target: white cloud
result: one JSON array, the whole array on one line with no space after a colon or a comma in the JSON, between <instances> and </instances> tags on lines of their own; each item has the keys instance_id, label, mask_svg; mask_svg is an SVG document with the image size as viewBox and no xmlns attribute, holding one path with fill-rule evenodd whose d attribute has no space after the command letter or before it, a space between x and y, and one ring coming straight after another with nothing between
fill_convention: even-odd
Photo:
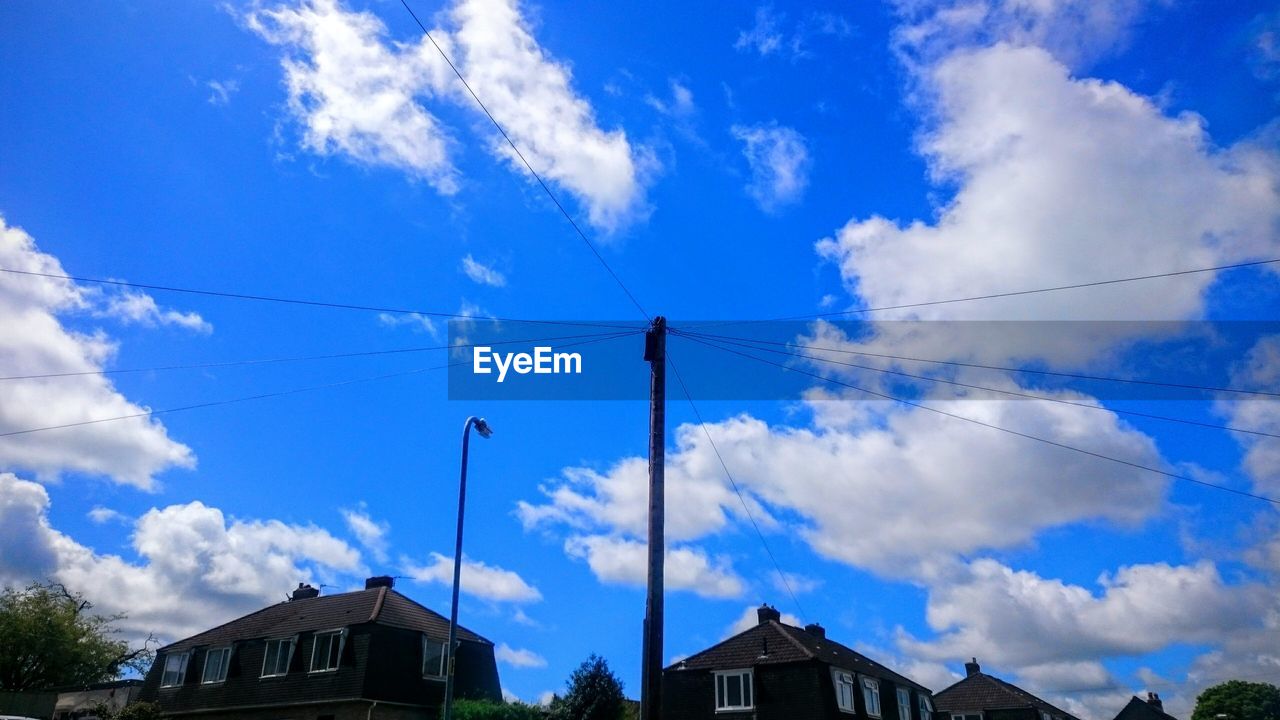
<instances>
[{"instance_id":1,"label":"white cloud","mask_svg":"<svg viewBox=\"0 0 1280 720\"><path fill-rule=\"evenodd\" d=\"M740 616L725 630L722 637L729 638L756 626L759 621L757 610L757 606L749 605L744 610ZM803 623L800 618L791 613L781 613L781 622L794 626L803 627Z\"/></svg>"},{"instance_id":2,"label":"white cloud","mask_svg":"<svg viewBox=\"0 0 1280 720\"><path fill-rule=\"evenodd\" d=\"M1079 676L1080 665L1053 665L1094 661L1107 657L1136 655L1156 651L1174 643L1214 643L1232 635L1251 634L1260 627L1268 592L1260 585L1226 585L1214 564L1207 561L1177 567L1162 563L1127 566L1098 578L1101 594L1029 571L1018 571L988 558L946 569L930 580L926 619L938 637L924 642L903 633L898 642L905 652L924 659L942 660L975 655L1000 665L1024 667L1031 678L1041 674L1047 679L1067 669Z\"/></svg>"},{"instance_id":3,"label":"white cloud","mask_svg":"<svg viewBox=\"0 0 1280 720\"><path fill-rule=\"evenodd\" d=\"M132 415L140 417L0 438L0 468L30 471L47 480L67 471L110 477L116 482L153 490L156 475L171 467L193 467L196 459L188 447L169 438L163 424L145 416L147 409L128 400L99 372L115 353L115 345L101 329L87 335L68 328L61 318L79 313L93 314L101 295L61 278L0 274L0 347L0 375L15 376L57 373L89 373L67 377L0 381L0 433ZM0 267L64 276L59 260L39 250L32 238L20 228L9 226L0 217Z\"/></svg>"},{"instance_id":4,"label":"white cloud","mask_svg":"<svg viewBox=\"0 0 1280 720\"><path fill-rule=\"evenodd\" d=\"M181 312L173 309L161 308L151 296L144 293L128 291L109 297L106 301L106 306L96 313L102 316L111 317L124 322L138 324L149 327L162 326L175 326L203 334L210 334L214 328L196 312Z\"/></svg>"},{"instance_id":5,"label":"white cloud","mask_svg":"<svg viewBox=\"0 0 1280 720\"><path fill-rule=\"evenodd\" d=\"M474 282L495 287L502 287L506 285L506 277L500 272L475 260L470 253L462 259L462 271Z\"/></svg>"},{"instance_id":6,"label":"white cloud","mask_svg":"<svg viewBox=\"0 0 1280 720\"><path fill-rule=\"evenodd\" d=\"M768 5L757 7L755 14L753 26L749 29L741 30L734 46L737 50L753 50L763 57L779 52L782 47L784 38L780 26L783 16L773 11L772 7Z\"/></svg>"},{"instance_id":7,"label":"white cloud","mask_svg":"<svg viewBox=\"0 0 1280 720\"><path fill-rule=\"evenodd\" d=\"M788 57L793 61L814 57L810 48L813 40L823 36L841 39L851 37L854 29L847 19L834 13L811 12L796 23L788 23L786 13L774 10L772 5L762 5L756 9L753 27L740 31L734 46L737 50L754 52L763 57Z\"/></svg>"},{"instance_id":8,"label":"white cloud","mask_svg":"<svg viewBox=\"0 0 1280 720\"><path fill-rule=\"evenodd\" d=\"M459 191L459 174L451 158L452 136L425 104L448 102L475 114L478 130L488 135L490 151L524 175L525 166L497 132L490 132L481 111L426 37L387 44L385 25L373 13L348 11L336 0L307 0L297 6L253 11L247 17L248 26L269 42L285 49L284 67L292 114L304 130L303 147L319 154L342 153L363 164L390 166L427 181L439 192L449 196ZM631 145L622 129L606 131L597 126L591 104L572 89L570 68L550 56L536 41L515 0L459 0L443 15L453 26L432 33L535 170L545 178L564 187L585 205L591 224L612 232L644 212L644 175L657 168L651 152Z\"/></svg>"},{"instance_id":9,"label":"white cloud","mask_svg":"<svg viewBox=\"0 0 1280 720\"><path fill-rule=\"evenodd\" d=\"M1197 115L1167 116L1152 102L1115 83L1071 78L1066 67L1038 48L999 46L957 53L930 69L926 78L938 124L921 142L934 176L959 186L935 223L915 221L904 225L878 216L851 220L836 236L817 243L819 254L838 262L848 289L871 307L1068 284L1137 272L1150 273L1238 262L1274 254L1280 210L1280 160L1274 152L1246 141L1226 149L1214 148ZM1180 319L1197 317L1214 274L1206 273L1162 281L916 309L911 315L931 319Z\"/></svg>"},{"instance_id":10,"label":"white cloud","mask_svg":"<svg viewBox=\"0 0 1280 720\"><path fill-rule=\"evenodd\" d=\"M645 96L645 103L664 115L679 119L686 119L693 115L697 109L693 99L693 93L688 87L673 77L669 82L671 95L670 99L666 100L650 95Z\"/></svg>"},{"instance_id":11,"label":"white cloud","mask_svg":"<svg viewBox=\"0 0 1280 720\"><path fill-rule=\"evenodd\" d=\"M309 151L322 155L342 153L362 164L388 166L425 181L443 195L452 195L459 190L457 172L450 157L451 136L417 99L437 94L449 79L444 62L418 46L385 45L386 26L370 12L348 12L335 0L310 0L293 7L281 5L273 9L257 9L245 16L249 27L266 40L285 49L284 70L291 114L303 129L302 145Z\"/></svg>"},{"instance_id":12,"label":"white cloud","mask_svg":"<svg viewBox=\"0 0 1280 720\"><path fill-rule=\"evenodd\" d=\"M231 96L239 91L239 81L232 79L222 81L214 80L207 81L206 86L212 91L207 100L208 103L216 106L228 104Z\"/></svg>"},{"instance_id":13,"label":"white cloud","mask_svg":"<svg viewBox=\"0 0 1280 720\"><path fill-rule=\"evenodd\" d=\"M7 473L0 475L0 583L17 584L50 578L94 601L96 611L104 614L125 613L128 617L117 624L128 638L139 639L153 633L167 642L188 636L283 598L297 582L366 573L358 552L318 527L286 524L275 520L227 520L221 511L198 502L151 509L133 523L132 547L139 561L97 553L49 525L49 496L42 486Z\"/></svg>"},{"instance_id":14,"label":"white cloud","mask_svg":"<svg viewBox=\"0 0 1280 720\"><path fill-rule=\"evenodd\" d=\"M438 326L431 317L417 313L402 313L398 314L384 313L379 313L377 317L380 324L387 327L409 327L412 331L425 333L436 339L440 336Z\"/></svg>"},{"instance_id":15,"label":"white cloud","mask_svg":"<svg viewBox=\"0 0 1280 720\"><path fill-rule=\"evenodd\" d=\"M733 570L730 560L725 557L712 558L703 550L690 546L668 546L665 553L664 581L667 591L687 590L705 598L733 598L741 596L745 589L745 583ZM600 582L644 587L647 579L647 544L638 541L601 535L587 536L572 536L565 543L566 554L573 558L585 560L593 573Z\"/></svg>"},{"instance_id":16,"label":"white cloud","mask_svg":"<svg viewBox=\"0 0 1280 720\"><path fill-rule=\"evenodd\" d=\"M743 144L743 152L751 172L751 179L745 189L764 211L771 213L800 200L807 187L811 163L805 139L793 129L772 124L750 126L733 125L730 133Z\"/></svg>"},{"instance_id":17,"label":"white cloud","mask_svg":"<svg viewBox=\"0 0 1280 720\"><path fill-rule=\"evenodd\" d=\"M951 0L924 3L917 0L894 0L903 23L895 32L897 44L917 61L931 62L961 49L1004 42L1017 46L1035 46L1047 49L1063 62L1074 66L1086 63L1124 46L1131 29L1151 6L1171 4L1169 0Z\"/></svg>"},{"instance_id":18,"label":"white cloud","mask_svg":"<svg viewBox=\"0 0 1280 720\"><path fill-rule=\"evenodd\" d=\"M780 592L787 593L804 594L813 592L824 584L821 579L788 572L784 572L780 574L775 572L771 575L770 580L774 588Z\"/></svg>"},{"instance_id":19,"label":"white cloud","mask_svg":"<svg viewBox=\"0 0 1280 720\"><path fill-rule=\"evenodd\" d=\"M515 572L465 558L460 576L461 591L485 599L504 602L521 603L541 601L542 596L536 587L531 586ZM453 559L433 551L429 563L422 565L406 564L402 570L416 582L431 582L452 587L454 564Z\"/></svg>"},{"instance_id":20,"label":"white cloud","mask_svg":"<svg viewBox=\"0 0 1280 720\"><path fill-rule=\"evenodd\" d=\"M102 506L95 506L85 514L93 522L100 525L112 522L130 522L131 518L116 510Z\"/></svg>"},{"instance_id":21,"label":"white cloud","mask_svg":"<svg viewBox=\"0 0 1280 720\"><path fill-rule=\"evenodd\" d=\"M1280 495L1280 440L1269 437L1236 435L1246 451L1242 465L1258 493L1273 497ZM1232 371L1231 381L1232 387L1257 388L1272 388L1280 386L1280 336L1269 336L1260 339ZM1217 410L1228 417L1231 425L1280 435L1280 403L1270 397L1244 400L1219 400ZM1280 562L1275 566L1280 569Z\"/></svg>"},{"instance_id":22,"label":"white cloud","mask_svg":"<svg viewBox=\"0 0 1280 720\"><path fill-rule=\"evenodd\" d=\"M383 521L375 521L363 507L356 509L342 509L341 512L349 530L355 535L360 545L369 551L378 562L385 563L388 557L387 553L388 545L387 536L390 530L389 524Z\"/></svg>"},{"instance_id":23,"label":"white cloud","mask_svg":"<svg viewBox=\"0 0 1280 720\"><path fill-rule=\"evenodd\" d=\"M547 666L547 661L541 656L529 650L512 648L505 643L500 643L495 650L495 657L498 662L518 668L542 668Z\"/></svg>"}]
</instances>

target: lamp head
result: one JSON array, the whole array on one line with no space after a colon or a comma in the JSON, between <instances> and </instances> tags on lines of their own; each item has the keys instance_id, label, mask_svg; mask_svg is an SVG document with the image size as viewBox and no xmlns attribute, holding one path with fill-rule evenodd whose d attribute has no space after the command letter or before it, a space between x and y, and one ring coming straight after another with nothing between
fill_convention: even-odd
<instances>
[{"instance_id":1,"label":"lamp head","mask_svg":"<svg viewBox=\"0 0 1280 720\"><path fill-rule=\"evenodd\" d=\"M492 428L488 424L486 420L482 418L477 418L474 423L475 429L480 436L487 439L493 434Z\"/></svg>"}]
</instances>

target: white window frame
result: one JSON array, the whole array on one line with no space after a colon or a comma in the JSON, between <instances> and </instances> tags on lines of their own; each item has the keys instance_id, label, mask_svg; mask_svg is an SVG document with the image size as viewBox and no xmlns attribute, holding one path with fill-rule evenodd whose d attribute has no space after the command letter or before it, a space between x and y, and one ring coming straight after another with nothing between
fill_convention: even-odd
<instances>
[{"instance_id":1,"label":"white window frame","mask_svg":"<svg viewBox=\"0 0 1280 720\"><path fill-rule=\"evenodd\" d=\"M443 641L433 640L424 634L422 637L422 673L424 678L437 680L445 678L445 664L447 655L447 641ZM437 672L429 672L427 664L428 658L427 652L428 648L433 646L439 648L440 652Z\"/></svg>"},{"instance_id":2,"label":"white window frame","mask_svg":"<svg viewBox=\"0 0 1280 720\"><path fill-rule=\"evenodd\" d=\"M911 720L911 712L910 691L906 688L897 688L896 691L898 706L899 720ZM919 720L927 720L925 717Z\"/></svg>"},{"instance_id":3,"label":"white window frame","mask_svg":"<svg viewBox=\"0 0 1280 720\"><path fill-rule=\"evenodd\" d=\"M267 640L264 647L264 657L262 671L260 677L265 678L286 676L288 672L297 644L297 635L287 638L275 638ZM276 662L272 672L268 672L267 660L270 655L270 648L272 644L277 644ZM280 656L287 644L287 650L283 671L279 671L280 667Z\"/></svg>"},{"instance_id":4,"label":"white window frame","mask_svg":"<svg viewBox=\"0 0 1280 720\"><path fill-rule=\"evenodd\" d=\"M336 672L341 666L341 659L344 651L347 634L347 628L316 632L313 637L313 645L309 673ZM326 651L325 667L316 668L317 654L322 638L336 638L337 642L337 653L333 667L328 666L328 661L331 654L332 640L327 644L330 650Z\"/></svg>"},{"instance_id":5,"label":"white window frame","mask_svg":"<svg viewBox=\"0 0 1280 720\"><path fill-rule=\"evenodd\" d=\"M752 668L716 671L714 677L715 681L714 696L716 712L732 712L753 710L755 697ZM729 704L728 682L731 677L739 680L740 697L741 703L737 705Z\"/></svg>"},{"instance_id":6,"label":"white window frame","mask_svg":"<svg viewBox=\"0 0 1280 720\"><path fill-rule=\"evenodd\" d=\"M179 687L185 683L186 672L191 653L189 651L179 653L167 654L165 658L165 664L162 672L161 683L161 688ZM173 682L169 682L168 678L171 672L175 674L176 678ZM179 661L177 669L170 669L175 660Z\"/></svg>"},{"instance_id":7,"label":"white window frame","mask_svg":"<svg viewBox=\"0 0 1280 720\"><path fill-rule=\"evenodd\" d=\"M882 717L881 701L880 696L880 686L878 681L872 678L866 677L862 677L861 684L867 716L878 718Z\"/></svg>"},{"instance_id":8,"label":"white window frame","mask_svg":"<svg viewBox=\"0 0 1280 720\"><path fill-rule=\"evenodd\" d=\"M232 650L231 646L212 647L206 651L204 665L201 675L201 684L215 684L225 682L229 670L229 666ZM217 666L210 664L217 656ZM215 672L214 677L210 678L211 667Z\"/></svg>"},{"instance_id":9,"label":"white window frame","mask_svg":"<svg viewBox=\"0 0 1280 720\"><path fill-rule=\"evenodd\" d=\"M833 680L836 696L837 709L844 713L856 714L856 702L857 684L854 673L836 668L832 672Z\"/></svg>"},{"instance_id":10,"label":"white window frame","mask_svg":"<svg viewBox=\"0 0 1280 720\"><path fill-rule=\"evenodd\" d=\"M918 708L920 715L920 720L931 720L933 715L933 708L929 696L923 693L918 693Z\"/></svg>"},{"instance_id":11,"label":"white window frame","mask_svg":"<svg viewBox=\"0 0 1280 720\"><path fill-rule=\"evenodd\" d=\"M951 716L952 720L982 720L983 715L981 711L964 711L966 712L952 713Z\"/></svg>"}]
</instances>

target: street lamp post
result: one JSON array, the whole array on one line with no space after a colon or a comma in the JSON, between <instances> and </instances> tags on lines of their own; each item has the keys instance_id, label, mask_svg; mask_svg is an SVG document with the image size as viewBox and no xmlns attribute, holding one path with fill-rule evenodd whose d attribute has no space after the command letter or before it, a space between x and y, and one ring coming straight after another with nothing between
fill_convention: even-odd
<instances>
[{"instance_id":1,"label":"street lamp post","mask_svg":"<svg viewBox=\"0 0 1280 720\"><path fill-rule=\"evenodd\" d=\"M462 565L462 551L469 440L470 431L473 425L482 438L489 438L492 434L492 429L483 418L471 416L465 422L462 437L462 446L457 527L453 574L452 599L448 643L446 649L446 681L443 711L443 720L451 720L451 713L454 690L455 662L455 652L457 644L457 623L460 581L460 572Z\"/></svg>"}]
</instances>

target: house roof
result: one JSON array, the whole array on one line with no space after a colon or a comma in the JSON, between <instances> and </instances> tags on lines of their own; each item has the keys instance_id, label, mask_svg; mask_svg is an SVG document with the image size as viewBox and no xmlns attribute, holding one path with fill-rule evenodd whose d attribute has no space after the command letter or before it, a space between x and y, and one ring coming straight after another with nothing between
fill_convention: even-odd
<instances>
[{"instance_id":1,"label":"house roof","mask_svg":"<svg viewBox=\"0 0 1280 720\"><path fill-rule=\"evenodd\" d=\"M727 669L816 660L826 664L861 673L927 692L927 688L840 643L777 620L770 619L670 666L667 670Z\"/></svg>"},{"instance_id":2,"label":"house roof","mask_svg":"<svg viewBox=\"0 0 1280 720\"><path fill-rule=\"evenodd\" d=\"M1030 707L1069 720L1079 720L1075 716L1010 683L980 671L974 671L964 679L935 694L934 699L936 709L943 712L970 710L1008 709Z\"/></svg>"},{"instance_id":3,"label":"house roof","mask_svg":"<svg viewBox=\"0 0 1280 720\"><path fill-rule=\"evenodd\" d=\"M1178 720L1173 716L1167 713L1148 702L1134 696L1122 710L1116 715L1116 720Z\"/></svg>"},{"instance_id":4,"label":"house roof","mask_svg":"<svg viewBox=\"0 0 1280 720\"><path fill-rule=\"evenodd\" d=\"M226 644L231 642L259 638L286 637L302 632L324 630L371 623L417 631L442 640L448 636L449 623L448 619L390 588L379 587L352 592L291 600L267 607L162 648L161 652L186 650L194 647ZM493 645L490 641L459 625L458 639Z\"/></svg>"}]
</instances>

